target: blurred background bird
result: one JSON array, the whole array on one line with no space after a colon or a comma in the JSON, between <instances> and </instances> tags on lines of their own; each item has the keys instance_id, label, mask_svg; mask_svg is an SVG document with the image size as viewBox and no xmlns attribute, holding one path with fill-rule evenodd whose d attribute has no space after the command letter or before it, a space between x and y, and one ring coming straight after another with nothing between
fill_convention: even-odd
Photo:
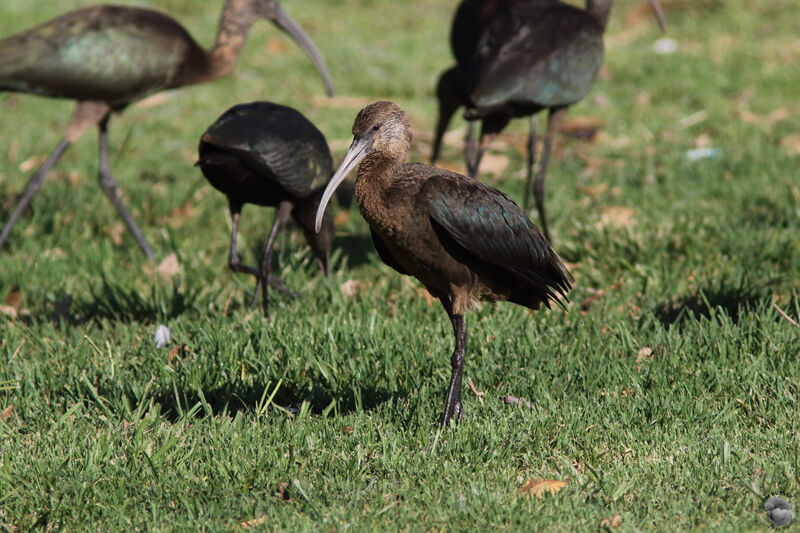
<instances>
[{"instance_id":1,"label":"blurred background bird","mask_svg":"<svg viewBox=\"0 0 800 533\"><path fill-rule=\"evenodd\" d=\"M211 184L227 196L232 219L232 232L228 266L234 271L249 273L258 279L256 298L260 287L264 313L268 315L267 284L286 292L284 282L271 274L274 241L281 225L291 216L299 226L318 261L323 274L327 276L334 231L333 219L328 208L322 214L321 231L314 229L314 222L321 197L333 168L332 157L325 138L321 132L300 113L292 108L269 102L253 102L232 107L220 116L201 137L197 165ZM237 252L237 238L240 213L246 203L276 208L275 219L259 266L255 267L242 264Z\"/></svg>"},{"instance_id":2,"label":"blurred background bird","mask_svg":"<svg viewBox=\"0 0 800 533\"><path fill-rule=\"evenodd\" d=\"M317 212L316 229L321 230L324 220L324 209L337 187L354 168L358 167L355 195L362 214L370 227L373 242L381 259L400 273L416 277L434 297L439 298L452 323L456 346L451 358L451 377L441 424L462 418L461 389L467 331L463 315L477 300L496 301L506 300L533 309L559 302L571 288L573 278L557 254L519 206L503 193L472 178L427 165L415 163L404 164L409 154L412 132L405 113L393 102L379 101L361 110L355 119L352 144L326 189Z\"/></svg>"},{"instance_id":3,"label":"blurred background bird","mask_svg":"<svg viewBox=\"0 0 800 533\"><path fill-rule=\"evenodd\" d=\"M464 117L468 122L465 156L468 176L476 177L488 135L500 133L513 118L530 116L530 130L527 148L527 175L523 206L528 213L530 193L534 192L540 224L546 237L550 239L544 204L544 179L553 139L569 106L581 100L589 91L603 62L603 37L613 0L587 0L585 10L554 0L464 0L457 8L451 28L451 45L456 64L441 74L436 88L439 110L431 157L432 165L439 157L442 139L452 116L459 107L465 107ZM538 174L534 182L536 134L536 113L548 108L548 124ZM663 31L663 14L657 0L649 0ZM474 121L481 121L481 130L477 144L474 135Z\"/></svg>"},{"instance_id":4,"label":"blurred background bird","mask_svg":"<svg viewBox=\"0 0 800 533\"><path fill-rule=\"evenodd\" d=\"M129 104L159 91L215 80L231 73L251 27L258 18L267 18L289 34L309 55L322 76L328 94L332 95L332 83L324 59L306 33L281 7L276 0L226 0L222 10L215 44L208 50L201 48L180 24L167 15L150 9L107 5L95 6L69 12L27 31L0 40L0 91L13 91L76 100L78 104L63 138L32 177L0 235L0 248L5 243L15 223L40 187L46 175L71 143L75 142L89 127L99 127L99 183L148 258L152 260L153 254L145 238L120 198L108 165L107 150L107 125L111 111L120 112Z\"/></svg>"}]
</instances>

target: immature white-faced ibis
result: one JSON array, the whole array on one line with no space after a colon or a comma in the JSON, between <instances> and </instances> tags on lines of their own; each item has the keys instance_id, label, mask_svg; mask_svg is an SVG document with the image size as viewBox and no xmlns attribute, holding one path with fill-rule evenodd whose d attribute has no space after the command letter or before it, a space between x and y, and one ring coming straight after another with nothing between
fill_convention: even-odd
<instances>
[{"instance_id":1,"label":"immature white-faced ibis","mask_svg":"<svg viewBox=\"0 0 800 533\"><path fill-rule=\"evenodd\" d=\"M380 101L366 107L357 115L353 128L354 140L322 197L316 220L316 230L323 223L323 209L336 188L353 168L358 167L355 195L362 214L370 226L374 244L381 259L400 273L417 277L434 297L439 298L452 323L455 335L455 348L451 358L452 373L441 423L446 426L451 419L459 420L462 414L461 387L467 332L463 315L476 300L498 301L505 300L534 309L560 301L571 287L573 279L559 257L521 208L503 193L472 178L427 165L415 163L405 164L411 141L411 130L404 112L392 102Z\"/></svg>"},{"instance_id":2,"label":"immature white-faced ibis","mask_svg":"<svg viewBox=\"0 0 800 533\"><path fill-rule=\"evenodd\" d=\"M457 64L441 74L437 87L439 111L431 159L432 165L437 160L443 135L452 116L459 107L465 106L464 118L469 122L465 153L469 177L476 177L488 135L501 132L512 118L530 116L530 131L527 154L527 177L523 206L528 212L530 192L534 193L541 226L549 240L549 235L544 206L544 180L553 137L563 120L567 107L581 100L590 89L602 64L604 51L602 38L613 0L587 0L585 10L554 0L464 0L459 6L454 17L451 34L451 44ZM536 113L548 108L548 124L539 171L535 181L533 177L536 137ZM649 0L663 29L663 15L657 0ZM481 121L481 132L477 147L473 133L473 121Z\"/></svg>"},{"instance_id":3,"label":"immature white-faced ibis","mask_svg":"<svg viewBox=\"0 0 800 533\"><path fill-rule=\"evenodd\" d=\"M326 184L333 171L332 156L322 133L300 113L292 108L268 102L256 102L232 107L217 119L200 138L198 165L211 184L227 196L232 219L232 230L229 265L234 272L245 272L256 276L261 290L264 314L268 315L267 284L285 291L282 281L271 276L271 256L275 238L280 227L290 215L302 229L306 239L318 260L323 273L327 275L334 230L333 220L328 208L321 217L322 231L314 227L315 216ZM275 220L259 268L242 265L236 249L239 216L244 203L276 207Z\"/></svg>"},{"instance_id":4,"label":"immature white-faced ibis","mask_svg":"<svg viewBox=\"0 0 800 533\"><path fill-rule=\"evenodd\" d=\"M99 126L99 183L149 259L153 256L148 244L118 195L107 162L107 125L111 111L120 112L129 104L158 91L215 80L231 72L251 26L259 18L268 18L285 31L308 53L323 78L328 94L332 94L330 76L322 56L302 29L274 0L226 0L221 15L216 43L209 51L201 48L178 22L161 12L141 8L103 5L72 11L29 30L0 41L0 91L14 91L77 100L78 105L62 139L40 168L33 175L0 236L0 248L4 244L14 225L41 185L47 173L71 144L93 125Z\"/></svg>"}]
</instances>

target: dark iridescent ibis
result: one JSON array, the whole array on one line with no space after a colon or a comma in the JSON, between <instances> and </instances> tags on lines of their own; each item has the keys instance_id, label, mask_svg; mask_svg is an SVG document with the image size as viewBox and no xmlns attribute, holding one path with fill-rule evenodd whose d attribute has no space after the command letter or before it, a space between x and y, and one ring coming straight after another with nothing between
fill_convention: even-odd
<instances>
[{"instance_id":1,"label":"dark iridescent ibis","mask_svg":"<svg viewBox=\"0 0 800 533\"><path fill-rule=\"evenodd\" d=\"M459 6L454 17L451 34L451 44L457 64L442 73L437 86L439 113L434 139L431 162L437 161L443 135L452 116L459 107L465 107L464 118L469 122L465 153L468 175L476 176L488 135L500 133L513 118L530 116L530 131L527 154L527 178L523 206L528 212L530 193L534 193L541 226L549 240L549 235L544 206L544 179L553 138L569 106L581 100L589 91L603 62L604 48L602 39L613 0L587 0L585 10L554 0L464 0ZM533 178L536 138L536 114L543 109L548 109L548 123L542 157L537 177ZM649 0L663 29L664 25L662 12L657 0ZM481 121L481 131L477 146L473 134L474 121Z\"/></svg>"},{"instance_id":2,"label":"dark iridescent ibis","mask_svg":"<svg viewBox=\"0 0 800 533\"><path fill-rule=\"evenodd\" d=\"M301 228L324 274L327 275L334 230L333 220L329 209L325 209L321 219L322 232L314 227L315 218L325 186L332 173L334 163L324 135L300 113L292 108L268 102L256 102L234 106L229 109L212 124L200 139L198 165L211 184L227 196L232 219L232 231L229 265L232 270L251 274L257 277L261 291L264 313L268 315L267 284L287 292L282 281L271 275L271 257L275 238L281 225L291 216ZM276 207L275 220L258 268L242 264L237 252L237 236L240 213L245 203Z\"/></svg>"},{"instance_id":3,"label":"dark iridescent ibis","mask_svg":"<svg viewBox=\"0 0 800 533\"><path fill-rule=\"evenodd\" d=\"M208 51L199 46L180 24L161 12L141 8L105 5L75 10L22 33L0 40L0 91L13 91L76 100L78 104L62 140L32 177L0 236L0 248L5 243L14 225L41 185L47 173L70 145L92 126L97 125L100 133L99 183L149 259L153 255L141 232L120 199L107 163L107 125L111 111L120 112L129 104L159 91L215 80L231 72L251 26L259 18L268 18L290 35L309 55L322 76L328 95L333 94L330 76L322 56L302 28L273 0L226 0L221 15L216 42Z\"/></svg>"},{"instance_id":4,"label":"dark iridescent ibis","mask_svg":"<svg viewBox=\"0 0 800 533\"><path fill-rule=\"evenodd\" d=\"M455 348L451 358L452 373L441 423L446 426L452 419L459 420L462 415L461 386L467 331L463 315L476 300L508 301L533 309L560 302L572 286L573 278L555 251L522 209L503 193L472 178L427 165L415 163L405 164L410 148L411 130L404 112L392 102L382 101L367 106L357 115L353 128L354 139L341 165L331 179L321 201L316 220L316 229L320 230L323 220L323 209L335 190L351 170L358 166L355 194L360 210L370 227L373 241L381 259L400 273L416 277L434 297L439 298L452 323L455 335Z\"/></svg>"}]
</instances>

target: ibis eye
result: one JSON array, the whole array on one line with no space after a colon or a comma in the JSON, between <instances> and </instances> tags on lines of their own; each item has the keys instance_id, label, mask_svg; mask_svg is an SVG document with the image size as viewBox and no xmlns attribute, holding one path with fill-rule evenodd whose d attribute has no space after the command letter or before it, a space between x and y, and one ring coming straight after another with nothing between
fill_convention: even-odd
<instances>
[{"instance_id":1,"label":"ibis eye","mask_svg":"<svg viewBox=\"0 0 800 533\"><path fill-rule=\"evenodd\" d=\"M371 129L372 132L376 132L380 129L381 125L380 123L375 123Z\"/></svg>"}]
</instances>

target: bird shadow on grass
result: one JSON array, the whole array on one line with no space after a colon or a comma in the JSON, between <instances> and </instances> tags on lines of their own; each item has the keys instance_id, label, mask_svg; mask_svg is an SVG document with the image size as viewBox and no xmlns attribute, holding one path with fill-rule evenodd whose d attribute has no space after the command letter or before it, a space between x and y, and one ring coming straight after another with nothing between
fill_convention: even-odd
<instances>
[{"instance_id":1,"label":"bird shadow on grass","mask_svg":"<svg viewBox=\"0 0 800 533\"><path fill-rule=\"evenodd\" d=\"M337 392L314 385L309 392L305 386L302 390L284 382L278 387L274 382L253 384L243 387L233 384L207 389L193 389L175 388L171 390L163 390L151 396L153 402L160 405L160 412L170 421L175 422L193 411L196 416L203 416L209 413L214 416L221 415L234 416L238 413L253 414L265 409L281 412L293 416L304 410L303 406L306 402L309 413L318 415L333 412L339 415L357 411L369 411L386 402L405 395L404 391L391 392L381 388L360 388L357 393L355 389L344 392ZM141 398L128 398L131 404L137 403Z\"/></svg>"},{"instance_id":2,"label":"bird shadow on grass","mask_svg":"<svg viewBox=\"0 0 800 533\"><path fill-rule=\"evenodd\" d=\"M185 289L176 284L160 286L152 285L149 295L144 295L134 288L124 287L103 276L101 285L93 289L87 297L77 299L74 303L70 315L71 320L78 323L106 319L123 323L138 322L156 323L175 318L191 310L196 310L200 290L191 288Z\"/></svg>"},{"instance_id":3,"label":"bird shadow on grass","mask_svg":"<svg viewBox=\"0 0 800 533\"><path fill-rule=\"evenodd\" d=\"M654 311L657 318L666 326L685 324L689 319L694 320L711 317L713 311L719 309L730 317L734 324L738 322L742 314L748 311L754 311L766 300L772 298L769 288L779 280L773 280L757 285L749 285L744 278L734 281L723 278L711 283L708 287L696 290L688 294L663 303L657 306Z\"/></svg>"}]
</instances>

